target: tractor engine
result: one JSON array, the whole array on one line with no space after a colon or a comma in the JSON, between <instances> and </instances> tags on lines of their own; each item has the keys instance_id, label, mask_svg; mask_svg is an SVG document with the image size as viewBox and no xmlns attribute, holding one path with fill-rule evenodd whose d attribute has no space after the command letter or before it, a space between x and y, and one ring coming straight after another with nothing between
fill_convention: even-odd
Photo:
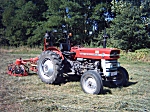
<instances>
[{"instance_id":1,"label":"tractor engine","mask_svg":"<svg viewBox=\"0 0 150 112\"><path fill-rule=\"evenodd\" d=\"M77 60L75 61L71 61L70 59L66 59L67 63L66 61L64 65L66 66L63 67L65 72L68 73L69 71L73 74L81 75L88 70L98 70L100 63L99 61L85 59L81 58L77 58Z\"/></svg>"},{"instance_id":2,"label":"tractor engine","mask_svg":"<svg viewBox=\"0 0 150 112\"><path fill-rule=\"evenodd\" d=\"M85 68L87 70L97 70L97 71L102 73L99 73L103 76L108 77L117 75L117 70L119 66L120 68L120 63L117 61L119 57L120 53L120 50L116 49L106 48L75 48L75 47L71 49L72 52L76 52L76 53L75 57L76 61L81 63L80 66L81 64L80 68L84 68L84 70L85 72Z\"/></svg>"},{"instance_id":3,"label":"tractor engine","mask_svg":"<svg viewBox=\"0 0 150 112\"><path fill-rule=\"evenodd\" d=\"M101 74L102 76L107 78L108 77L112 77L116 75L117 75L117 70L119 66L120 68L120 63L116 60L109 60L101 59L100 61L96 60L85 59L81 58L77 58L77 60L75 61L71 61L70 59L66 59L67 63L66 61L64 65L66 65L62 68L64 68L64 72L69 73L69 72L73 74L81 75L85 72L89 70L94 70Z\"/></svg>"}]
</instances>

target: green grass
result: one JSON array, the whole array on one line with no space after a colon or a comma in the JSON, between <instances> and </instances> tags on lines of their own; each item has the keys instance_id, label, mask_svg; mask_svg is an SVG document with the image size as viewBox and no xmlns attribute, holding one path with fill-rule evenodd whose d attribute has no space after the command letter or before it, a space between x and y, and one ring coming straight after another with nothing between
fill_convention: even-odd
<instances>
[{"instance_id":1,"label":"green grass","mask_svg":"<svg viewBox=\"0 0 150 112\"><path fill-rule=\"evenodd\" d=\"M12 61L21 56L24 58L28 58L32 57L37 54L19 54L1 53L0 51L0 107L0 111L5 112L53 112L58 112L56 111L63 112L91 112L95 111L102 112L130 112L146 112L150 111L150 73L150 63L148 62L126 60L122 58L120 60L122 66L127 69L129 74L130 82L128 87L118 88L110 88L104 85L104 93L99 95L95 95L85 94L82 90L80 86L80 82L78 81L67 82L63 84L59 85L53 85L45 84L40 80L36 74L33 74L29 76L23 77L16 77L10 76L6 74L7 64L8 62Z\"/></svg>"},{"instance_id":2,"label":"green grass","mask_svg":"<svg viewBox=\"0 0 150 112\"><path fill-rule=\"evenodd\" d=\"M26 46L14 47L8 46L10 47L6 46L2 46L0 49L0 52L5 52L13 54L40 54L42 51L42 47L41 46L37 46L33 48L31 48Z\"/></svg>"}]
</instances>

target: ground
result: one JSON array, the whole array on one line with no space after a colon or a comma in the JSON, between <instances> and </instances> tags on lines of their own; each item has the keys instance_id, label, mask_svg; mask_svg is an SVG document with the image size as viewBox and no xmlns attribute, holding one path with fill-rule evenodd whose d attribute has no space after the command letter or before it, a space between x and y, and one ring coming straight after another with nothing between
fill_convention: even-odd
<instances>
[{"instance_id":1,"label":"ground","mask_svg":"<svg viewBox=\"0 0 150 112\"><path fill-rule=\"evenodd\" d=\"M107 86L109 84L104 84L104 90L103 94L95 95L85 94L81 89L80 83L78 79L65 81L65 82L59 85L51 85L43 83L38 77L36 73L33 73L28 76L24 77L16 77L10 76L6 73L7 67L7 63L14 62L16 58L28 58L36 56L35 54L13 54L0 51L0 111L7 112L34 112L32 111L41 112L41 111L46 112L56 111L63 112L81 112L88 111L86 112L101 111L105 111L110 112L114 111L116 112L120 111L125 112L132 111L149 112L150 110L150 72L150 63L142 62L121 61L121 65L126 68L129 74L129 86L125 87L116 88L112 88ZM70 78L67 76L66 80Z\"/></svg>"}]
</instances>

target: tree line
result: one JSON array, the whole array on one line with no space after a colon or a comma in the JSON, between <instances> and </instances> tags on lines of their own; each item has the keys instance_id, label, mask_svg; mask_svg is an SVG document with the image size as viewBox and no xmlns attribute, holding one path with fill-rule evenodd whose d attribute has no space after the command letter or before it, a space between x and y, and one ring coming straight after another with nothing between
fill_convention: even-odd
<instances>
[{"instance_id":1,"label":"tree line","mask_svg":"<svg viewBox=\"0 0 150 112\"><path fill-rule=\"evenodd\" d=\"M114 47L119 48L125 50L131 50L133 51L137 49L146 48L150 48L150 0L132 0L134 1L126 0L4 0L0 0L0 45L11 46L20 46L25 45L33 47L34 46L38 46L42 45L44 35L46 31L57 30L58 33L55 36L55 43L58 44L64 40L64 36L66 31L72 33L71 41L72 41L74 45L85 45L90 46L91 44L96 47L100 47L102 45L103 35L108 34L109 36L107 43L107 47Z\"/></svg>"}]
</instances>

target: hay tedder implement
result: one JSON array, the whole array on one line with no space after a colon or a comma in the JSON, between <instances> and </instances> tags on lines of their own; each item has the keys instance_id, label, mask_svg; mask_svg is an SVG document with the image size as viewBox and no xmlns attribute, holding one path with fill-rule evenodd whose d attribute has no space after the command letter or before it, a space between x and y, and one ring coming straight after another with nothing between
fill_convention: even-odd
<instances>
[{"instance_id":1,"label":"hay tedder implement","mask_svg":"<svg viewBox=\"0 0 150 112\"><path fill-rule=\"evenodd\" d=\"M15 64L13 64L13 63L8 65L8 69L7 73L12 76L28 76L29 70L36 72L37 72L36 65L37 67L36 63L37 64L38 57L34 57L36 58L32 58L23 60L20 58L21 59L16 59ZM29 67L30 65L30 69Z\"/></svg>"},{"instance_id":2,"label":"hay tedder implement","mask_svg":"<svg viewBox=\"0 0 150 112\"><path fill-rule=\"evenodd\" d=\"M76 46L71 46L70 43L71 33L66 33L65 36L65 41L64 43L60 43L60 46L58 47L53 46L53 42L55 37L53 34L54 32L52 31L50 32L46 32L44 39L44 49L42 52L39 57L32 58L28 59L17 59L15 63L13 64L9 64L7 73L10 75L15 76L27 76L29 72L29 71L33 71L37 73L38 74L40 79L45 83L50 84L57 83L61 82L61 78L65 75L77 75L81 76L80 81L81 86L82 90L86 93L93 94L98 94L102 93L103 89L103 81L108 81L111 85L118 86L127 86L129 78L128 72L125 68L121 67L119 62L118 61L120 53L120 50L113 48L106 48L106 40L107 36L104 36L103 47L104 48L85 48L78 45Z\"/></svg>"}]
</instances>

